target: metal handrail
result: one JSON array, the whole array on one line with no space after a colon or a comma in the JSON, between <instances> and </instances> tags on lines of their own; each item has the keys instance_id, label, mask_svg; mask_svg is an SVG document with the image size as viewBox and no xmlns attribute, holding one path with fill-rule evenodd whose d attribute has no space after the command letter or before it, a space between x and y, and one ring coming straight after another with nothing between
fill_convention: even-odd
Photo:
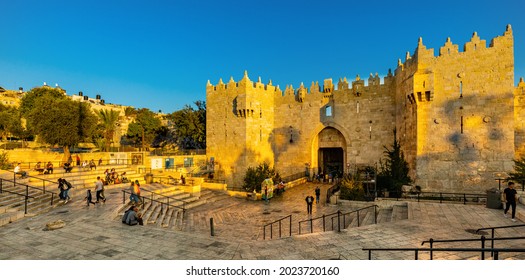
<instances>
[{"instance_id":1,"label":"metal handrail","mask_svg":"<svg viewBox=\"0 0 525 280\"><path fill-rule=\"evenodd\" d=\"M521 227L525 226L525 224L521 224L519 225L500 226L494 227L478 228L476 231L477 234L480 230L491 230L491 239L493 239L495 234L495 230L498 229L508 228ZM494 245L494 240L492 240L491 242L491 246L493 249Z\"/></svg>"},{"instance_id":2,"label":"metal handrail","mask_svg":"<svg viewBox=\"0 0 525 280\"><path fill-rule=\"evenodd\" d=\"M169 198L167 202L160 201L155 199L142 196L138 196L140 197L138 198L142 200L142 208L144 208L144 201L145 199L149 199L151 202L155 202L160 203L162 206L167 204L168 210L170 206L175 208L179 208L180 209L185 213L186 209L185 201L179 200L174 199L174 200L183 202L183 206L182 207L180 206L173 205L169 203ZM127 203L126 202L126 195L127 193L131 195L132 193L131 191L127 190L122 190L123 194L123 204Z\"/></svg>"},{"instance_id":3,"label":"metal handrail","mask_svg":"<svg viewBox=\"0 0 525 280\"><path fill-rule=\"evenodd\" d=\"M301 223L308 222L310 222L310 233L313 233L313 221L320 219L323 219L323 232L327 231L326 230L326 226L325 219L329 217L332 219L332 230L334 230L333 225L333 221L334 217L330 217L333 216L337 215L338 223L338 229L339 233L341 230L340 221L342 214L344 220L344 215L350 214L352 213L361 211L368 208L375 207L379 207L376 205L371 205L369 206L354 210L344 214L339 210L336 212L326 215L324 214L321 216L304 220L298 222L299 226L299 234L301 234ZM375 212L375 223L377 223L377 212Z\"/></svg>"},{"instance_id":4,"label":"metal handrail","mask_svg":"<svg viewBox=\"0 0 525 280\"><path fill-rule=\"evenodd\" d=\"M459 239L439 240L435 240L431 238L427 241L423 241L421 245L424 245L425 243L429 243L431 249L433 248L433 244L436 243L446 243L465 242L477 242L481 241L481 249L485 249L485 241L489 240L493 241L491 243L491 248L494 248L494 241L497 240L518 240L525 239L525 237L510 237L490 238L486 238L485 236L481 236L480 240L476 238L464 239ZM431 251L430 254L430 260L434 259L433 258L433 252ZM484 252L482 252L481 259L484 260L485 258Z\"/></svg>"},{"instance_id":5,"label":"metal handrail","mask_svg":"<svg viewBox=\"0 0 525 280\"><path fill-rule=\"evenodd\" d=\"M281 221L285 219L289 219L289 236L293 235L292 234L292 216L291 214L287 216L270 223L264 225L263 230L263 238L265 241L266 237L266 227L269 226L270 226L270 239L273 239L273 224L278 223L279 223L279 238L283 237L282 236L281 231Z\"/></svg>"},{"instance_id":6,"label":"metal handrail","mask_svg":"<svg viewBox=\"0 0 525 280\"><path fill-rule=\"evenodd\" d=\"M413 193L407 192L394 192L390 191L389 194L396 194L396 200L411 198L416 198L418 203L422 200L437 200L441 203L444 201L455 201L453 199L459 199L460 203L462 201L465 206L467 202L467 198L487 198L487 194L477 193L464 193L442 192L417 192ZM415 196L417 197L407 197L407 195ZM437 196L430 196L435 195Z\"/></svg>"},{"instance_id":7,"label":"metal handrail","mask_svg":"<svg viewBox=\"0 0 525 280\"><path fill-rule=\"evenodd\" d=\"M174 198L164 195L157 193L156 192L145 189L141 189L141 193L143 191L151 193L151 197L150 200L154 200L154 195L160 196L164 198L167 198L167 202L168 204L170 199L176 201L182 202L183 206L183 209L186 209L186 202L183 200Z\"/></svg>"},{"instance_id":8,"label":"metal handrail","mask_svg":"<svg viewBox=\"0 0 525 280\"><path fill-rule=\"evenodd\" d=\"M366 207L351 211L347 213L342 213L343 219L343 228L346 228L346 215L351 215L349 214L357 213L357 226L360 227L360 219L359 212L366 209L373 207L375 207L374 210L374 224L377 224L377 209L380 207L376 205L372 205ZM332 228L333 226L333 219L336 217L332 217ZM333 231L333 228L332 229Z\"/></svg>"},{"instance_id":9,"label":"metal handrail","mask_svg":"<svg viewBox=\"0 0 525 280\"><path fill-rule=\"evenodd\" d=\"M34 189L40 191L45 194L46 193L50 193L51 195L51 205L53 205L54 196L58 194L57 193L50 191L46 191L45 188L45 184L43 188L36 187L27 185L28 184L21 184L16 182L16 180L10 181L12 180L1 178L0 179L0 191L2 190L3 182L4 181L10 182L14 184L13 185L15 188L18 185L26 187L26 194L30 193L29 192L29 188Z\"/></svg>"},{"instance_id":10,"label":"metal handrail","mask_svg":"<svg viewBox=\"0 0 525 280\"><path fill-rule=\"evenodd\" d=\"M3 189L0 187L0 193L5 192L13 194L20 196L24 196L24 214L27 214L27 209L28 199L31 198L35 198L26 194L22 194L5 190L1 190ZM1 185L1 182L0 184Z\"/></svg>"},{"instance_id":11,"label":"metal handrail","mask_svg":"<svg viewBox=\"0 0 525 280\"><path fill-rule=\"evenodd\" d=\"M372 251L414 251L415 255L415 260L419 260L419 252L422 251L435 252L433 251L446 252L479 252L483 254L485 252L490 252L494 255L494 260L499 260L499 252L521 252L519 253L525 252L525 248L481 248L483 249L475 248L363 248L362 251L368 251L368 259L371 260L372 258Z\"/></svg>"}]
</instances>

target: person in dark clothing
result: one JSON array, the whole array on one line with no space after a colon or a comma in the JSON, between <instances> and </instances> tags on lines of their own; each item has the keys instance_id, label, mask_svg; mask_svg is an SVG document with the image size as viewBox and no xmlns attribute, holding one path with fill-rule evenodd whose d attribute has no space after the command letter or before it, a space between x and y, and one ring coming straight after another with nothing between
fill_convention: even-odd
<instances>
[{"instance_id":1,"label":"person in dark clothing","mask_svg":"<svg viewBox=\"0 0 525 280\"><path fill-rule=\"evenodd\" d=\"M315 190L316 200L317 205L319 203L321 190L320 189L318 185Z\"/></svg>"},{"instance_id":2,"label":"person in dark clothing","mask_svg":"<svg viewBox=\"0 0 525 280\"><path fill-rule=\"evenodd\" d=\"M133 206L125 212L122 218L122 222L131 226L139 224L139 225L143 225L142 215L138 212L138 208L135 206Z\"/></svg>"},{"instance_id":3,"label":"person in dark clothing","mask_svg":"<svg viewBox=\"0 0 525 280\"><path fill-rule=\"evenodd\" d=\"M509 182L507 188L505 188L503 198L506 205L504 212L504 216L507 217L507 213L510 207L512 207L512 214L511 218L514 223L516 221L515 217L516 209L517 191L514 188L514 182Z\"/></svg>"},{"instance_id":4,"label":"person in dark clothing","mask_svg":"<svg viewBox=\"0 0 525 280\"><path fill-rule=\"evenodd\" d=\"M96 203L92 201L92 195L91 190L88 189L87 192L85 199L87 202L87 207L91 206L89 205L91 204L95 205Z\"/></svg>"},{"instance_id":5,"label":"person in dark clothing","mask_svg":"<svg viewBox=\"0 0 525 280\"><path fill-rule=\"evenodd\" d=\"M307 204L307 211L310 216L312 213L312 206L314 201L314 197L312 196L307 196L305 200Z\"/></svg>"}]
</instances>

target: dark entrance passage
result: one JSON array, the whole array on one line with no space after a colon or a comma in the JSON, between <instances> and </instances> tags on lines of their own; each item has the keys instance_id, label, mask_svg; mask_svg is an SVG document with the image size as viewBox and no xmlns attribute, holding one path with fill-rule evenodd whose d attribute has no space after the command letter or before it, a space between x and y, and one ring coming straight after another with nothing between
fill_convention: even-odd
<instances>
[{"instance_id":1,"label":"dark entrance passage","mask_svg":"<svg viewBox=\"0 0 525 280\"><path fill-rule=\"evenodd\" d=\"M318 150L319 168L320 168L319 172L325 174L330 174L334 175L338 174L342 174L344 170L344 152L342 148L321 148Z\"/></svg>"}]
</instances>

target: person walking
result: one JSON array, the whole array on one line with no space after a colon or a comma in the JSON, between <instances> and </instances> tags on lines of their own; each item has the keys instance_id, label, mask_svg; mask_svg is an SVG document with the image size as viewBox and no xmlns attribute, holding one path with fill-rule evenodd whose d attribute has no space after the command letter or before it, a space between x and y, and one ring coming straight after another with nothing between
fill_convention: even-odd
<instances>
[{"instance_id":1,"label":"person walking","mask_svg":"<svg viewBox=\"0 0 525 280\"><path fill-rule=\"evenodd\" d=\"M63 178L62 181L62 183L64 187L63 196L65 200L64 204L68 203L71 199L71 196L70 198L69 193L70 189L74 188L71 183L67 181L67 180Z\"/></svg>"},{"instance_id":2,"label":"person walking","mask_svg":"<svg viewBox=\"0 0 525 280\"><path fill-rule=\"evenodd\" d=\"M104 195L104 185L101 179L100 180L100 176L97 176L97 180L95 184L96 198L96 203L99 203L100 200L102 200L104 204L106 201L106 199Z\"/></svg>"},{"instance_id":3,"label":"person walking","mask_svg":"<svg viewBox=\"0 0 525 280\"><path fill-rule=\"evenodd\" d=\"M134 183L132 180L130 187L131 196L130 194L130 200L134 205L138 205L140 200L140 185L138 182L138 180L137 179Z\"/></svg>"},{"instance_id":4,"label":"person walking","mask_svg":"<svg viewBox=\"0 0 525 280\"><path fill-rule=\"evenodd\" d=\"M510 207L512 207L512 214L511 219L514 223L516 221L515 216L516 210L517 192L514 188L514 182L509 182L507 188L505 188L503 197L504 201L503 201L506 205L504 212L504 216L507 217L507 213Z\"/></svg>"},{"instance_id":5,"label":"person walking","mask_svg":"<svg viewBox=\"0 0 525 280\"><path fill-rule=\"evenodd\" d=\"M95 205L95 202L92 201L92 197L91 190L88 189L87 192L85 199L87 202L87 207L91 206L89 205L91 204Z\"/></svg>"},{"instance_id":6,"label":"person walking","mask_svg":"<svg viewBox=\"0 0 525 280\"><path fill-rule=\"evenodd\" d=\"M314 197L312 196L307 196L305 200L307 204L307 212L310 216L312 213L312 206L314 201Z\"/></svg>"},{"instance_id":7,"label":"person walking","mask_svg":"<svg viewBox=\"0 0 525 280\"><path fill-rule=\"evenodd\" d=\"M320 195L321 191L318 185L315 190L316 200L316 204L319 204L320 199Z\"/></svg>"}]
</instances>

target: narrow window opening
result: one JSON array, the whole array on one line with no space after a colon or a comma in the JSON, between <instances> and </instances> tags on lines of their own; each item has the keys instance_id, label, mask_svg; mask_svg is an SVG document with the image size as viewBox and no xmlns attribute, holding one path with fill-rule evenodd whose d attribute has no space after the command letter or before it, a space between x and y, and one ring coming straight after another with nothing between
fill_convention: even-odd
<instances>
[{"instance_id":1,"label":"narrow window opening","mask_svg":"<svg viewBox=\"0 0 525 280\"><path fill-rule=\"evenodd\" d=\"M418 100L420 102L422 102L422 93L421 92L417 92Z\"/></svg>"},{"instance_id":2,"label":"narrow window opening","mask_svg":"<svg viewBox=\"0 0 525 280\"><path fill-rule=\"evenodd\" d=\"M359 101L357 101L356 106L357 113L359 113L360 108L360 104Z\"/></svg>"},{"instance_id":3,"label":"narrow window opening","mask_svg":"<svg viewBox=\"0 0 525 280\"><path fill-rule=\"evenodd\" d=\"M426 91L425 93L425 97L426 101L430 101L431 96L431 92L430 91Z\"/></svg>"},{"instance_id":4,"label":"narrow window opening","mask_svg":"<svg viewBox=\"0 0 525 280\"><path fill-rule=\"evenodd\" d=\"M326 106L325 110L325 114L327 117L331 117L332 115L332 107L330 106Z\"/></svg>"},{"instance_id":5,"label":"narrow window opening","mask_svg":"<svg viewBox=\"0 0 525 280\"><path fill-rule=\"evenodd\" d=\"M459 88L460 94L460 98L464 97L463 96L463 85L461 80L460 82Z\"/></svg>"}]
</instances>

